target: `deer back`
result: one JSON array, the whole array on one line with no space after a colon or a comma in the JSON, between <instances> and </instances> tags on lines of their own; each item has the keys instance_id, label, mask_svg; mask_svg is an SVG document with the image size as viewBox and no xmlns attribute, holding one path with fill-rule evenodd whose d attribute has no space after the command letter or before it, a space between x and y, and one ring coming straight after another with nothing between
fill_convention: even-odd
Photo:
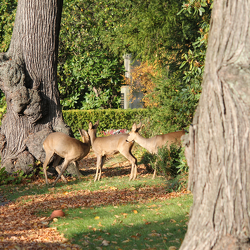
<instances>
[{"instance_id":1,"label":"deer back","mask_svg":"<svg viewBox=\"0 0 250 250\"><path fill-rule=\"evenodd\" d=\"M126 140L128 136L128 134L119 134L115 135L111 135L106 137L96 137L92 144L92 148L97 154L104 155L109 154L113 154L126 150L130 150L133 145L133 142L127 142Z\"/></svg>"},{"instance_id":2,"label":"deer back","mask_svg":"<svg viewBox=\"0 0 250 250\"><path fill-rule=\"evenodd\" d=\"M167 134L159 135L155 136L155 144L156 148L165 146L166 145L169 149L171 144L181 145L181 138L185 133L185 131L175 131L177 132L172 132Z\"/></svg>"},{"instance_id":3,"label":"deer back","mask_svg":"<svg viewBox=\"0 0 250 250\"><path fill-rule=\"evenodd\" d=\"M182 144L181 143L181 137L186 133L183 131L176 131L178 132L167 133L169 134L157 135L150 138L145 138L140 135L137 133L133 136L135 136L135 141L140 145L146 149L151 153L156 154L158 153L158 148L160 148L164 146L166 146L170 149L170 145L174 143L178 145Z\"/></svg>"},{"instance_id":4,"label":"deer back","mask_svg":"<svg viewBox=\"0 0 250 250\"><path fill-rule=\"evenodd\" d=\"M61 157L64 158L68 158L76 160L82 158L86 155L87 155L90 149L90 143L89 141L84 143L61 132L55 132L48 135L43 144L43 146L46 152L49 150L50 151L55 153ZM88 139L84 138L85 142L86 141Z\"/></svg>"}]
</instances>

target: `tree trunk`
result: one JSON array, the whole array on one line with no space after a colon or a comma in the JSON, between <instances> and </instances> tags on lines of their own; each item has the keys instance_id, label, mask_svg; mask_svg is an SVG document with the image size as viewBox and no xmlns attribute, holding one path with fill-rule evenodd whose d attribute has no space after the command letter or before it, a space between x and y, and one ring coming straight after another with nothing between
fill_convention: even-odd
<instances>
[{"instance_id":1,"label":"tree trunk","mask_svg":"<svg viewBox=\"0 0 250 250\"><path fill-rule=\"evenodd\" d=\"M212 14L208 47L206 58L202 95L192 125L189 130L188 141L186 152L187 161L190 168L189 179L189 186L193 193L194 201L192 206L188 228L181 250L234 249L249 249L250 227L250 192L250 160L248 156L250 152L249 134L250 124L250 46L250 2L245 0L230 1L226 0L215 0Z\"/></svg>"},{"instance_id":2,"label":"tree trunk","mask_svg":"<svg viewBox=\"0 0 250 250\"><path fill-rule=\"evenodd\" d=\"M5 93L7 104L7 113L2 122L0 137L1 165L9 172L12 172L21 169L29 172L37 159L43 161L44 157L44 152L42 148L43 141L51 131L61 131L70 134L70 129L64 123L61 109L59 101L59 94L57 84L57 62L58 44L61 16L63 0L19 0L11 43L8 52L0 54L0 88Z\"/></svg>"}]
</instances>

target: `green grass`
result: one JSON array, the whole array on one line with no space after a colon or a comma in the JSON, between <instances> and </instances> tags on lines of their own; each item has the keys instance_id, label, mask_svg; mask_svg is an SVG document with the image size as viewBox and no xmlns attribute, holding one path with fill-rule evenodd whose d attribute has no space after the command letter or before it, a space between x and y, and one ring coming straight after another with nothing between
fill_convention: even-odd
<instances>
[{"instance_id":1,"label":"green grass","mask_svg":"<svg viewBox=\"0 0 250 250\"><path fill-rule=\"evenodd\" d=\"M78 244L84 249L98 249L99 246L105 248L105 243L108 249L154 249L167 249L171 246L175 246L179 248L186 232L189 210L192 203L192 195L186 195L181 197L163 201L150 202L145 204L129 204L118 206L111 206L111 205L93 208L84 208L70 209L66 211L67 215L65 218L60 218L51 223L51 226L55 227L74 243Z\"/></svg>"},{"instance_id":2,"label":"green grass","mask_svg":"<svg viewBox=\"0 0 250 250\"><path fill-rule=\"evenodd\" d=\"M143 249L167 249L171 246L179 248L186 232L189 211L192 204L193 198L191 194L186 194L178 197L172 196L167 199L164 195L173 190L177 186L177 179L167 181L165 177L158 176L154 179L143 170L138 174L138 178L133 181L128 181L129 177L130 169L125 163L127 161L123 156L118 154L114 157L108 158L104 165L102 179L98 182L93 181L95 168L93 167L91 174L87 174L81 178L81 180L72 179L66 184L59 181L55 187L45 185L44 178L34 182L15 185L8 185L0 186L0 193L4 194L8 200L19 202L21 207L29 203L27 207L35 205L35 215L42 217L49 217L53 210L57 207L65 212L66 216L62 218L55 219L49 223L48 227L56 227L59 232L63 234L71 242L78 245L83 249L118 249L122 250ZM136 147L134 153L138 160L138 165L141 165L139 156L143 153ZM81 204L78 206L69 206L73 204ZM94 157L92 163L96 163ZM85 199L89 201L85 205ZM163 193L162 197L158 191ZM48 205L48 200L52 203ZM98 199L102 200L99 204ZM54 181L54 178L49 181Z\"/></svg>"},{"instance_id":3,"label":"green grass","mask_svg":"<svg viewBox=\"0 0 250 250\"><path fill-rule=\"evenodd\" d=\"M1 191L7 195L8 200L14 200L22 196L31 195L47 194L51 192L50 190L53 189L53 192L60 192L72 190L85 190L87 189L91 191L103 190L109 187L114 187L120 190L125 189L138 189L142 187L149 186L156 186L167 185L166 180L162 177L157 177L156 179L152 179L151 176L145 177L140 177L133 181L128 181L128 176L116 177L107 177L103 178L99 181L95 182L93 180L93 176L89 177L84 177L80 180L76 180L68 182L68 184L59 181L55 187L47 186L43 183L41 184L31 183L16 185L6 185L0 186L0 193Z\"/></svg>"},{"instance_id":4,"label":"green grass","mask_svg":"<svg viewBox=\"0 0 250 250\"><path fill-rule=\"evenodd\" d=\"M12 185L0 186L0 190L11 200L21 200L23 205L35 197L43 197L47 195L55 196L54 200L58 200L57 196L64 194L88 190L89 194L88 199L94 199L100 192L100 199L104 200L103 205L98 205L83 206L75 208L64 207L65 217L56 219L49 224L50 227L56 227L59 232L64 234L67 239L73 243L79 245L83 249L167 249L171 246L179 248L184 237L187 227L188 215L192 201L192 195L188 194L175 198L161 200L152 198L158 194L150 193L150 199L129 200L119 204L119 200L105 203L105 199L112 193L122 194L125 192L133 194L137 197L142 191L149 188L149 193L154 191L153 187L159 187L167 191L172 184L162 177L158 177L153 180L151 175L141 175L134 181L129 182L127 176L106 177L97 182L93 182L93 176L84 177L80 180L71 181L67 184L60 182L54 188L45 186L44 182L21 185ZM49 216L54 209L49 210L37 210L37 216Z\"/></svg>"}]
</instances>

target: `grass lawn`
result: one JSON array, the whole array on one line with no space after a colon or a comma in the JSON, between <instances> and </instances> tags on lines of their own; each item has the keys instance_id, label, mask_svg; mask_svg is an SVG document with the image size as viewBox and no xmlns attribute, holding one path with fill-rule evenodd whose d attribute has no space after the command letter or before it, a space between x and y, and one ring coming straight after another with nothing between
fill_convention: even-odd
<instances>
[{"instance_id":1,"label":"grass lawn","mask_svg":"<svg viewBox=\"0 0 250 250\"><path fill-rule=\"evenodd\" d=\"M96 159L92 153L81 162L83 176L80 181L73 178L68 178L68 185L58 181L56 187L46 186L43 178L27 184L0 186L0 192L8 199L12 201L8 204L0 207L0 228L5 229L0 231L0 249L121 249L179 249L186 231L189 211L192 204L192 195L184 190L177 192L168 192L171 184L164 178L159 176L152 181L152 175L147 173L145 168L139 161L138 168L138 178L134 181L129 182L130 164L126 159L121 156L109 157L104 167L101 182L93 182ZM65 217L50 219L51 212L61 208L65 213Z\"/></svg>"}]
</instances>

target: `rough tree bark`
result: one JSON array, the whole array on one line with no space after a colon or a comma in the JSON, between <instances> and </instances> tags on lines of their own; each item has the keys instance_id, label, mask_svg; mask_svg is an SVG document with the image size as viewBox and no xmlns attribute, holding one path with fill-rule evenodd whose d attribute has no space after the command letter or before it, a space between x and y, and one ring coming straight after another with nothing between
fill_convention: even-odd
<instances>
[{"instance_id":1,"label":"rough tree bark","mask_svg":"<svg viewBox=\"0 0 250 250\"><path fill-rule=\"evenodd\" d=\"M61 131L70 135L70 128L66 126L63 120L62 113L59 101L59 94L57 84L57 62L58 44L61 16L63 0L19 0L11 43L8 52L0 54L0 88L5 93L7 104L7 113L2 122L0 138L1 166L6 168L9 173L20 169L29 172L37 159L43 161L44 157L44 152L42 148L43 141L51 131Z\"/></svg>"},{"instance_id":2,"label":"rough tree bark","mask_svg":"<svg viewBox=\"0 0 250 250\"><path fill-rule=\"evenodd\" d=\"M203 83L203 89L199 104L192 125L189 130L188 143L186 149L186 155L190 169L189 178L189 186L193 193L194 199L187 232L180 250L188 250L249 249L250 245L250 160L249 156L250 150L249 136L250 122L250 1L244 0L215 0L213 7Z\"/></svg>"}]
</instances>

